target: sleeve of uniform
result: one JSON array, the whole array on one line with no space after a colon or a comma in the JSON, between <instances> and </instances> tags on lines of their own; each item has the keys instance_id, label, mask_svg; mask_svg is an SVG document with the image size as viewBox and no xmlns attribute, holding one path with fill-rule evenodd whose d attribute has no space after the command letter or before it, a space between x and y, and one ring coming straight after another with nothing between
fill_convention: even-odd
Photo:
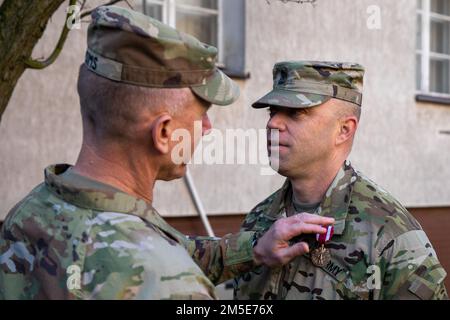
<instances>
[{"instance_id":1,"label":"sleeve of uniform","mask_svg":"<svg viewBox=\"0 0 450 320\"><path fill-rule=\"evenodd\" d=\"M228 234L221 238L197 237L190 237L185 241L185 245L190 254L208 277L215 285L230 279L238 277L255 268L253 250L254 240L260 237L271 225L274 221L267 221L263 219L258 219L262 212L266 211L271 204L273 197L270 197L263 202L255 207L251 211L246 217L240 232L235 234ZM261 220L260 224L257 224L257 220Z\"/></svg>"},{"instance_id":2,"label":"sleeve of uniform","mask_svg":"<svg viewBox=\"0 0 450 320\"><path fill-rule=\"evenodd\" d=\"M129 221L125 223L116 224L112 229L102 225L101 232L95 232L97 239L92 239L93 243L87 248L84 266L83 291L89 293L81 298L88 299L149 299L153 300L166 299L216 299L214 285L209 281L187 253L184 247L157 230L149 228L140 222Z\"/></svg>"},{"instance_id":3,"label":"sleeve of uniform","mask_svg":"<svg viewBox=\"0 0 450 320\"><path fill-rule=\"evenodd\" d=\"M254 267L253 257L253 240L256 232L251 231L244 231L236 234L228 234L221 238L201 237L184 237L184 243L186 248L191 256L211 281L215 284L217 284L236 277L243 273L247 272Z\"/></svg>"},{"instance_id":4,"label":"sleeve of uniform","mask_svg":"<svg viewBox=\"0 0 450 320\"><path fill-rule=\"evenodd\" d=\"M34 264L34 258L31 252L33 252L28 243L20 240L15 241L10 239L5 238L3 231L0 238L0 300L19 300L33 298L27 294L32 284L29 280L30 270L33 270Z\"/></svg>"},{"instance_id":5,"label":"sleeve of uniform","mask_svg":"<svg viewBox=\"0 0 450 320\"><path fill-rule=\"evenodd\" d=\"M382 259L385 259L385 270L381 295L381 299L428 300L449 299L444 284L446 273L442 266L439 262L435 252L423 230L412 230L401 235L389 242L385 249Z\"/></svg>"}]
</instances>

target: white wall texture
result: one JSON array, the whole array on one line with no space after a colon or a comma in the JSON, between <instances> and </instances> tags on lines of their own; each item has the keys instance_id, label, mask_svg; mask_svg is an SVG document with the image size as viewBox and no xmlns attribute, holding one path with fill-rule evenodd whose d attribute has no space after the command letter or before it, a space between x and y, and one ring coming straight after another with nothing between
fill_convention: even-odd
<instances>
[{"instance_id":1,"label":"white wall texture","mask_svg":"<svg viewBox=\"0 0 450 320\"><path fill-rule=\"evenodd\" d=\"M393 194L407 206L450 206L450 135L438 134L439 130L450 130L450 106L415 102L415 0L318 0L316 5L287 3L271 0L269 5L265 0L246 0L246 51L247 69L251 75L250 79L238 81L242 89L241 98L230 108L212 108L211 118L216 128L264 128L268 117L267 112L250 108L251 103L271 89L271 70L274 63L283 60L325 60L358 62L366 67L362 117L351 158L354 166ZM76 86L77 70L84 57L86 45L86 23L82 29L71 31L65 47L55 64L42 71L27 70L21 78L0 124L0 220L6 215L9 209L43 179L43 170L49 163L74 163L81 143L81 124ZM262 176L258 165L192 165L191 169L198 191L209 214L245 213L282 184L284 178L277 176ZM158 182L155 193L155 207L165 216L180 216L197 214L182 179L171 182ZM34 57L43 57L49 54L57 40L64 17L64 8L60 8L48 26L45 35L34 50ZM369 15L366 11L371 4L381 8L381 30L367 29L366 23Z\"/></svg>"}]
</instances>

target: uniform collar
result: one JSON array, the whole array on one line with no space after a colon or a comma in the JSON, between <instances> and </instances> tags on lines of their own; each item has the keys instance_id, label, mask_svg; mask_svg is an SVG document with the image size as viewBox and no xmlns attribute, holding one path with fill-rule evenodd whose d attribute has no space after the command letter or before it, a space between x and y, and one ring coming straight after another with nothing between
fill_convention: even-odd
<instances>
[{"instance_id":1,"label":"uniform collar","mask_svg":"<svg viewBox=\"0 0 450 320\"><path fill-rule=\"evenodd\" d=\"M332 217L335 219L334 229L334 233L339 235L342 234L345 228L345 224L354 184L357 178L356 173L348 160L346 160L326 192L323 200L319 208L319 214L323 216Z\"/></svg>"},{"instance_id":2,"label":"uniform collar","mask_svg":"<svg viewBox=\"0 0 450 320\"><path fill-rule=\"evenodd\" d=\"M45 170L45 184L50 191L58 197L69 203L82 208L105 212L116 212L130 214L140 217L168 233L174 235L178 234L175 229L169 226L149 202L126 193L114 187L86 177L74 172L69 164L58 164L49 166Z\"/></svg>"},{"instance_id":3,"label":"uniform collar","mask_svg":"<svg viewBox=\"0 0 450 320\"><path fill-rule=\"evenodd\" d=\"M334 234L341 235L345 228L345 223L351 198L354 183L356 180L356 173L348 160L346 160L329 186L319 207L317 213L322 216L332 217L335 219L334 230ZM292 200L292 187L289 179L286 180L276 198L269 209L269 215L273 217L277 216L279 217L289 206Z\"/></svg>"}]
</instances>

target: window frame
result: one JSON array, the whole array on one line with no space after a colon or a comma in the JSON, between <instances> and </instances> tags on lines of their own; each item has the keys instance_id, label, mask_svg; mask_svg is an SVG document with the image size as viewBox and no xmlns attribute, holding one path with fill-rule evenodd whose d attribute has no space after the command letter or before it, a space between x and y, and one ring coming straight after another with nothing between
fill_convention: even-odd
<instances>
[{"instance_id":1,"label":"window frame","mask_svg":"<svg viewBox=\"0 0 450 320\"><path fill-rule=\"evenodd\" d=\"M421 18L420 30L421 36L420 48L418 48L416 43L415 56L419 55L420 59L420 78L419 76L420 88L416 88L416 101L425 101L437 103L450 104L450 93L445 93L435 92L430 90L430 68L432 59L438 59L450 61L450 54L446 54L434 52L431 51L431 22L433 18L450 22L450 15L436 13L431 11L431 0L418 0L416 11L416 19ZM415 73L419 72L417 69Z\"/></svg>"}]
</instances>

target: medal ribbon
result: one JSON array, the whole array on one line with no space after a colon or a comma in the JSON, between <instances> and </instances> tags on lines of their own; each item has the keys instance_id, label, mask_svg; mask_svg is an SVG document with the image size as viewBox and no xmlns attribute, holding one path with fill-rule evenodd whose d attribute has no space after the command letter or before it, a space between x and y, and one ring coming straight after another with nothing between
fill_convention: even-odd
<instances>
[{"instance_id":1,"label":"medal ribbon","mask_svg":"<svg viewBox=\"0 0 450 320\"><path fill-rule=\"evenodd\" d=\"M322 245L323 245L331 239L333 235L334 231L334 226L332 225L326 226L327 232L323 234L316 234L316 240Z\"/></svg>"}]
</instances>

